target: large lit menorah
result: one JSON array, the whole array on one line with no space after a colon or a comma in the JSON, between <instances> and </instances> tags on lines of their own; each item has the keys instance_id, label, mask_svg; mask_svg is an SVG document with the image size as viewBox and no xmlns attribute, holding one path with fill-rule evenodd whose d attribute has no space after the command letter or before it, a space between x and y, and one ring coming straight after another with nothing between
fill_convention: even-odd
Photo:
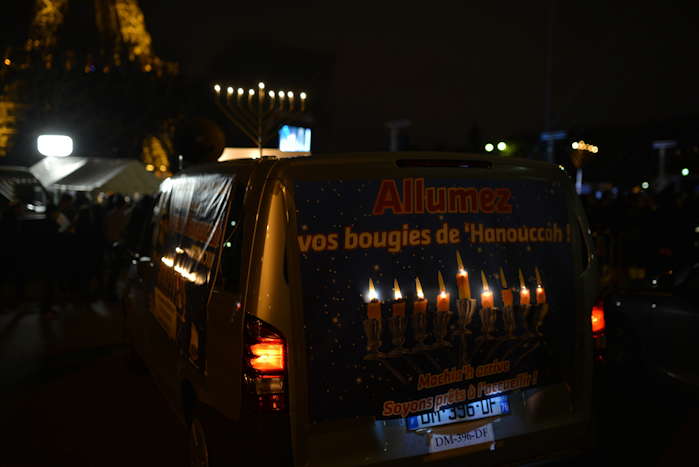
<instances>
[{"instance_id":1,"label":"large lit menorah","mask_svg":"<svg viewBox=\"0 0 699 467\"><path fill-rule=\"evenodd\" d=\"M265 91L265 83L259 81L257 91L240 87L236 89L229 85L224 92L220 84L214 85L215 99L216 104L228 119L232 122L259 148L261 157L263 154L263 146L275 133L282 121L305 111L307 95L305 92L299 92L298 99L293 91Z\"/></svg>"}]
</instances>

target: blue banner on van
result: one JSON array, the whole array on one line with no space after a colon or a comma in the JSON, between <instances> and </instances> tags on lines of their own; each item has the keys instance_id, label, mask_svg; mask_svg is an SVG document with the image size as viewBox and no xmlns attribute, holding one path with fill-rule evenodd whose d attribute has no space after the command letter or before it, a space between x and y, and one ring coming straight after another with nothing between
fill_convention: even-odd
<instances>
[{"instance_id":1,"label":"blue banner on van","mask_svg":"<svg viewBox=\"0 0 699 467\"><path fill-rule=\"evenodd\" d=\"M381 418L407 417L563 379L561 373L572 357L574 342L563 337L573 335L574 311L572 231L566 201L569 194L562 185L550 182L407 178L354 181L298 181L295 188L309 374L310 407L312 421L361 416Z\"/></svg>"}]
</instances>

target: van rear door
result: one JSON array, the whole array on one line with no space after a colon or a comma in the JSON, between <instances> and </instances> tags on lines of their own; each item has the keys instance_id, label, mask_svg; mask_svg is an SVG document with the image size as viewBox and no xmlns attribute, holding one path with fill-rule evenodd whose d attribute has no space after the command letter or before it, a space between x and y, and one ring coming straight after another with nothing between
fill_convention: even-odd
<instances>
[{"instance_id":1,"label":"van rear door","mask_svg":"<svg viewBox=\"0 0 699 467\"><path fill-rule=\"evenodd\" d=\"M300 271L306 380L307 453L310 465L368 465L393 460L459 456L500 446L496 442L507 437L524 436L584 419L587 415L573 409L574 385L580 385L584 356L576 344L576 333L586 325L583 301L577 299L575 244L580 241L571 185L562 172L543 164L508 162L495 164L492 160L447 158L442 165L413 157L400 160L395 156L371 157L312 159L289 163L285 177L293 195ZM548 410L535 414L525 404L535 392ZM530 445L529 455L543 455ZM490 453L477 454L486 462Z\"/></svg>"}]
</instances>

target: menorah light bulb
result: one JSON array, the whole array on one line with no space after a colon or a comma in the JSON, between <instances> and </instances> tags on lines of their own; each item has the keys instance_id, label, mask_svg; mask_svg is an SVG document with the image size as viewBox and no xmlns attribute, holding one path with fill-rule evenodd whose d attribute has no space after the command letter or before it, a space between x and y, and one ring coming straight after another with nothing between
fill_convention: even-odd
<instances>
[{"instance_id":1,"label":"menorah light bulb","mask_svg":"<svg viewBox=\"0 0 699 467\"><path fill-rule=\"evenodd\" d=\"M307 94L305 92L301 92L300 94L300 98L303 100L305 100L307 98Z\"/></svg>"},{"instance_id":2,"label":"menorah light bulb","mask_svg":"<svg viewBox=\"0 0 699 467\"><path fill-rule=\"evenodd\" d=\"M272 90L268 92L268 96L272 98L276 97L275 96L275 92Z\"/></svg>"},{"instance_id":3,"label":"menorah light bulb","mask_svg":"<svg viewBox=\"0 0 699 467\"><path fill-rule=\"evenodd\" d=\"M278 95L282 100L285 96L285 95L284 91L280 90L278 93Z\"/></svg>"},{"instance_id":4,"label":"menorah light bulb","mask_svg":"<svg viewBox=\"0 0 699 467\"><path fill-rule=\"evenodd\" d=\"M248 93L251 97L252 96L254 95L254 91L253 89L249 89Z\"/></svg>"},{"instance_id":5,"label":"menorah light bulb","mask_svg":"<svg viewBox=\"0 0 699 467\"><path fill-rule=\"evenodd\" d=\"M263 82L259 82L258 84L258 88L261 89L265 89L265 83Z\"/></svg>"},{"instance_id":6,"label":"menorah light bulb","mask_svg":"<svg viewBox=\"0 0 699 467\"><path fill-rule=\"evenodd\" d=\"M242 88L238 88L237 90L237 94L239 95L243 95L244 93L244 89Z\"/></svg>"},{"instance_id":7,"label":"menorah light bulb","mask_svg":"<svg viewBox=\"0 0 699 467\"><path fill-rule=\"evenodd\" d=\"M221 89L221 86L219 84L215 84L214 87L214 89L216 93L220 93Z\"/></svg>"},{"instance_id":8,"label":"menorah light bulb","mask_svg":"<svg viewBox=\"0 0 699 467\"><path fill-rule=\"evenodd\" d=\"M287 94L287 96L291 99L293 99L294 95L293 91L289 91Z\"/></svg>"},{"instance_id":9,"label":"menorah light bulb","mask_svg":"<svg viewBox=\"0 0 699 467\"><path fill-rule=\"evenodd\" d=\"M234 91L233 87L230 87L230 85L227 89L227 93L228 95L232 95Z\"/></svg>"}]
</instances>

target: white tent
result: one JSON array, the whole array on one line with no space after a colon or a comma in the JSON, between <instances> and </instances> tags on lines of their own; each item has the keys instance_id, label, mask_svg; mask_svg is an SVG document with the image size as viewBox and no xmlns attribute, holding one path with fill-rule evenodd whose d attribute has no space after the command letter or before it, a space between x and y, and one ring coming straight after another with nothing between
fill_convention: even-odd
<instances>
[{"instance_id":1,"label":"white tent","mask_svg":"<svg viewBox=\"0 0 699 467\"><path fill-rule=\"evenodd\" d=\"M119 193L124 194L131 194L135 193L150 194L158 190L160 180L151 172L147 171L141 162L131 159L116 159L73 157L47 157L33 166L29 169L47 190Z\"/></svg>"}]
</instances>

